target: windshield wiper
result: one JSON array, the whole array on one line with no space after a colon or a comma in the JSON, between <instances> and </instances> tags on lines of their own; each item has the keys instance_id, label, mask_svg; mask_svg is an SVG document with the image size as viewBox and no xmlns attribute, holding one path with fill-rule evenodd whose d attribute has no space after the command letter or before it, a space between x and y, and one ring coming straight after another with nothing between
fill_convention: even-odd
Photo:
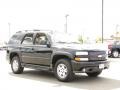
<instances>
[{"instance_id":1,"label":"windshield wiper","mask_svg":"<svg viewBox=\"0 0 120 90\"><path fill-rule=\"evenodd\" d=\"M60 42L55 42L58 43L68 43L66 42L58 41Z\"/></svg>"}]
</instances>

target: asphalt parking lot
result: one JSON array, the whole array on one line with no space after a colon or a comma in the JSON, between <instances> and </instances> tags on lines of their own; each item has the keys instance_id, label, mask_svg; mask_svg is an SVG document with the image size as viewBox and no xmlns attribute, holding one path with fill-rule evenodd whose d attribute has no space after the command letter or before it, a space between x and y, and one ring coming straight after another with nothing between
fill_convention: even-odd
<instances>
[{"instance_id":1,"label":"asphalt parking lot","mask_svg":"<svg viewBox=\"0 0 120 90\"><path fill-rule=\"evenodd\" d=\"M5 51L0 51L0 90L26 90L24 89L31 90L47 90L49 89L54 90L58 89L56 90L79 90L77 89L82 90L120 90L120 58L109 58L110 64L110 68L108 70L104 70L100 76L96 78L91 78L89 77L85 74L80 74L76 76L74 81L65 83L64 82L60 82L54 77L53 73L49 72L39 71L37 70L25 69L25 71L21 74L16 75L11 72L11 70L10 66L7 62L6 60Z\"/></svg>"}]
</instances>

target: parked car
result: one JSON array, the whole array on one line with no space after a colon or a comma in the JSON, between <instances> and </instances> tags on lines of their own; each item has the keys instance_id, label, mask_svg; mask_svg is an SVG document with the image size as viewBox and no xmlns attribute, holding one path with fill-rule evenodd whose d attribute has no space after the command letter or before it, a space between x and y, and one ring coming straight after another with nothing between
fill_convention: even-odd
<instances>
[{"instance_id":1,"label":"parked car","mask_svg":"<svg viewBox=\"0 0 120 90\"><path fill-rule=\"evenodd\" d=\"M11 70L12 68L13 73L18 74L22 73L24 69L24 67L27 68L31 68L41 70L45 70L52 71L55 75L56 78L61 81L68 81L72 80L75 73L85 73L89 76L91 77L95 77L101 74L102 70L107 69L109 66L109 61L107 60L107 56L106 51L99 49L92 49L86 48L88 49L82 49L82 47L77 40L72 39L70 35L70 38L69 35L65 34L58 34L52 33L48 31L47 32L42 30L35 30L29 31L21 31L14 34L8 42L7 55L8 60L11 65Z\"/></svg>"},{"instance_id":2,"label":"parked car","mask_svg":"<svg viewBox=\"0 0 120 90\"><path fill-rule=\"evenodd\" d=\"M111 57L118 58L120 53L120 41L117 41L113 42L113 43L108 45L108 56Z\"/></svg>"},{"instance_id":3,"label":"parked car","mask_svg":"<svg viewBox=\"0 0 120 90\"><path fill-rule=\"evenodd\" d=\"M7 50L7 47L5 42L1 42L3 43L0 43L0 50Z\"/></svg>"}]
</instances>

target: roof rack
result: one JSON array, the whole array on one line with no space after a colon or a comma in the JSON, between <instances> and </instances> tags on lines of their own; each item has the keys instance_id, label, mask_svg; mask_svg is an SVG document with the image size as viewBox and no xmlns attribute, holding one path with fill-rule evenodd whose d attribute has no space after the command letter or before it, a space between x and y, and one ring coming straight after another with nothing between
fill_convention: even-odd
<instances>
[{"instance_id":1,"label":"roof rack","mask_svg":"<svg viewBox=\"0 0 120 90\"><path fill-rule=\"evenodd\" d=\"M55 31L51 30L43 30L35 29L33 30L24 30L16 32L17 33L30 32L37 32L41 31L42 32L46 32L53 33Z\"/></svg>"}]
</instances>

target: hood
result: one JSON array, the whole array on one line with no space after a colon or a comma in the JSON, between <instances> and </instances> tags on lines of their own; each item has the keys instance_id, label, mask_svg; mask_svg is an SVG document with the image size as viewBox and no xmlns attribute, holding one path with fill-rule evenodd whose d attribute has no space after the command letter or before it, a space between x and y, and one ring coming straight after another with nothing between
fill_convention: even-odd
<instances>
[{"instance_id":1,"label":"hood","mask_svg":"<svg viewBox=\"0 0 120 90\"><path fill-rule=\"evenodd\" d=\"M96 50L94 51L98 50L102 50L107 51L107 45L101 44L56 44L53 46L61 49L65 48L63 49L69 49L82 50Z\"/></svg>"}]
</instances>

